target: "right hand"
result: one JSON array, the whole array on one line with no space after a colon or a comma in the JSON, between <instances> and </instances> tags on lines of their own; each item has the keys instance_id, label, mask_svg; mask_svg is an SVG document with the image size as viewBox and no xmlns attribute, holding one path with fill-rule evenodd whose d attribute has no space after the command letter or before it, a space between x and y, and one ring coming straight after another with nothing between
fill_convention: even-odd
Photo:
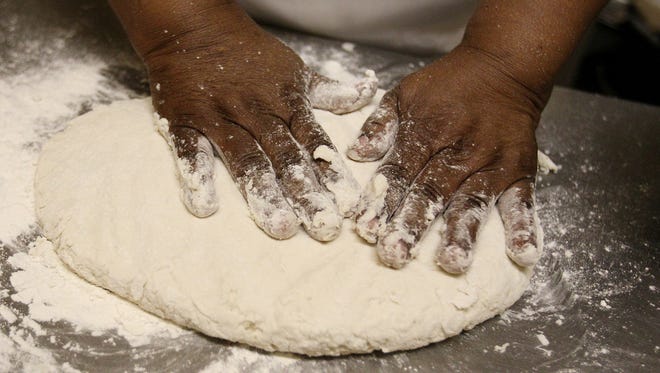
<instances>
[{"instance_id":1,"label":"right hand","mask_svg":"<svg viewBox=\"0 0 660 373\"><path fill-rule=\"evenodd\" d=\"M498 208L505 230L507 255L520 266L532 266L541 255L541 243L537 229L534 195L537 155L535 131L550 90L538 91L532 90L504 68L505 64L478 49L461 45L437 61L403 79L397 87L385 94L378 109L367 119L357 140L349 150L348 156L357 161L372 161L384 158L365 193L356 221L356 231L368 242L375 243L382 263L394 268L401 268L417 255L420 241L438 216L443 215L446 224L435 260L447 273L464 273L472 263L477 234L494 206Z\"/></svg>"},{"instance_id":2,"label":"right hand","mask_svg":"<svg viewBox=\"0 0 660 373\"><path fill-rule=\"evenodd\" d=\"M341 159L330 139L314 119L312 107L343 113L358 109L370 102L377 89L377 81L372 74L352 85L346 85L319 75L308 68L292 50L264 31L237 7L217 14L204 14L206 21L192 30L166 37L143 55L149 74L154 107L162 118L159 127L175 152L182 190L182 199L189 211L199 217L209 216L218 209L218 199L214 187L214 149L220 155L245 199L256 224L269 235L279 240L294 236L300 221L311 237L320 241L330 241L339 235L343 218L354 213L360 194L359 186Z\"/></svg>"}]
</instances>

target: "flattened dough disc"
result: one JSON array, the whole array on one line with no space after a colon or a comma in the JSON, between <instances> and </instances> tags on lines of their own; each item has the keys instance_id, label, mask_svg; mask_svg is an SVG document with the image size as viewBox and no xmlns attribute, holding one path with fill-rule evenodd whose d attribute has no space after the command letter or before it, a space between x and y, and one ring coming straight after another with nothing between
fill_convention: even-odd
<instances>
[{"instance_id":1,"label":"flattened dough disc","mask_svg":"<svg viewBox=\"0 0 660 373\"><path fill-rule=\"evenodd\" d=\"M288 351L311 355L331 355L417 348L452 336L502 312L519 298L528 284L532 269L521 269L509 260L504 250L504 235L499 216L494 211L479 234L473 265L465 276L446 275L432 261L440 236L440 222L424 238L419 257L402 270L391 270L378 263L374 247L365 243L352 232L352 223L346 219L341 237L329 244L318 243L301 231L291 239L277 242L261 232L251 219L243 199L220 161L216 165L216 185L221 205L219 212L202 220L189 214L180 200L174 161L167 144L154 128L150 98L118 102L97 109L72 121L66 130L55 136L43 149L36 175L36 211L46 236L52 240L61 259L85 279L135 303L150 312L206 334L271 350ZM369 106L358 112L342 116L316 111L316 115L342 154L374 106ZM346 160L363 186L378 165L374 163L358 163Z\"/></svg>"}]
</instances>

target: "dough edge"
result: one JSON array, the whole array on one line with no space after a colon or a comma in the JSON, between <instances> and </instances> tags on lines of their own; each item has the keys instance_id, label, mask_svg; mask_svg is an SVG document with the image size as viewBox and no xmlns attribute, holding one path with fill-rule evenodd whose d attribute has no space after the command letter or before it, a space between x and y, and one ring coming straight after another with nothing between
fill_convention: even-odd
<instances>
[{"instance_id":1,"label":"dough edge","mask_svg":"<svg viewBox=\"0 0 660 373\"><path fill-rule=\"evenodd\" d=\"M48 154L62 142L70 128L85 124L88 113L72 121L65 131L54 136L44 148L37 170L35 181L37 217L46 237L53 243L58 255L67 266L84 279L102 287L136 304L147 311L186 327L200 331L208 335L254 346L267 351L291 352L313 356L331 355L333 356L352 353L366 353L378 350L385 352L415 349L453 336L499 314L516 302L527 287L532 270L519 268L515 283L497 303L485 305L478 299L475 304L469 306L462 320L457 320L450 328L440 322L426 329L432 332L412 334L403 339L395 332L388 337L372 330L368 332L338 335L329 335L325 330L299 330L295 332L276 329L264 331L227 312L227 320L218 321L208 317L200 310L199 314L193 315L181 311L181 305L165 304L161 302L159 289L152 289L153 283L144 282L141 289L134 283L125 283L115 280L104 270L80 252L75 242L70 242L66 228L66 216L53 217L47 206L51 194L45 191L46 185L38 181L56 171L47 169L53 164L43 161L44 154ZM131 101L125 101L94 109L96 114L105 110L112 110ZM143 111L147 99L132 100L134 106L138 100ZM188 309L199 307L193 303ZM172 195L172 199L179 201ZM304 235L304 231L297 234ZM263 333L276 333L270 335Z\"/></svg>"}]
</instances>

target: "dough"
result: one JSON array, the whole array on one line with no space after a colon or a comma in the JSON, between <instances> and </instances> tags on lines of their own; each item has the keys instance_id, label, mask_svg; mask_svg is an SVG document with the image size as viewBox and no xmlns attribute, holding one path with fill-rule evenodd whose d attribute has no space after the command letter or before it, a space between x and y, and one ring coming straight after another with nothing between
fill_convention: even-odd
<instances>
[{"instance_id":1,"label":"dough","mask_svg":"<svg viewBox=\"0 0 660 373\"><path fill-rule=\"evenodd\" d=\"M216 161L216 184L221 206L216 214L203 220L189 214L180 199L174 160L164 139L155 131L150 98L112 103L77 118L45 145L38 165L36 177L36 211L45 235L55 244L58 256L80 276L133 302L148 311L206 334L270 350L287 351L310 355L331 355L412 349L450 337L502 312L519 298L527 286L532 270L518 267L505 254L503 226L495 210L479 234L473 266L464 276L444 274L432 261L443 223L439 220L423 240L419 257L400 271L379 264L374 247L365 243L353 232L351 221L345 219L342 236L327 245L310 239L302 230L290 240L276 241L259 230L250 217L244 201L221 162ZM319 111L314 112L342 154L372 109L372 105L358 112L341 116ZM377 163L358 163L345 159L363 186L376 168Z\"/></svg>"}]
</instances>

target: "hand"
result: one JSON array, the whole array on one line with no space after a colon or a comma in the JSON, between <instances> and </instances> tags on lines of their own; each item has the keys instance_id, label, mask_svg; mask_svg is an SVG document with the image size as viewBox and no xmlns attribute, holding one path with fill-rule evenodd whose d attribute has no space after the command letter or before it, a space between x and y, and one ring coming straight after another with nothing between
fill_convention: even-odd
<instances>
[{"instance_id":1,"label":"hand","mask_svg":"<svg viewBox=\"0 0 660 373\"><path fill-rule=\"evenodd\" d=\"M537 159L535 129L549 92L536 93L512 77L497 59L476 49L460 46L451 53L425 68L406 77L397 87L385 94L378 108L366 121L359 137L349 150L349 157L358 161L375 161L387 154L364 192L356 220L356 230L366 241L377 244L377 251L382 263L398 269L417 256L416 245L439 214L444 213L446 230L436 256L437 264L450 273L463 273L472 262L472 250L478 231L494 204L498 207L505 228L507 253L512 260L523 267L536 263L540 254L534 205L534 188Z\"/></svg>"},{"instance_id":2,"label":"hand","mask_svg":"<svg viewBox=\"0 0 660 373\"><path fill-rule=\"evenodd\" d=\"M218 209L218 200L214 187L214 150L220 155L246 200L255 223L268 234L277 239L286 239L296 233L300 220L310 236L321 241L333 240L339 234L343 217L353 214L360 197L359 186L344 164L331 141L314 119L312 107L343 113L355 110L369 103L377 88L377 81L373 73L353 85L346 85L319 75L308 68L294 52L260 28L242 13L228 13L224 11L220 14L205 14L196 28L168 37L144 54L143 58L148 69L154 106L162 118L159 127L175 152L182 189L182 199L189 211L200 218L212 214ZM237 6L231 12L243 12Z\"/></svg>"}]
</instances>

